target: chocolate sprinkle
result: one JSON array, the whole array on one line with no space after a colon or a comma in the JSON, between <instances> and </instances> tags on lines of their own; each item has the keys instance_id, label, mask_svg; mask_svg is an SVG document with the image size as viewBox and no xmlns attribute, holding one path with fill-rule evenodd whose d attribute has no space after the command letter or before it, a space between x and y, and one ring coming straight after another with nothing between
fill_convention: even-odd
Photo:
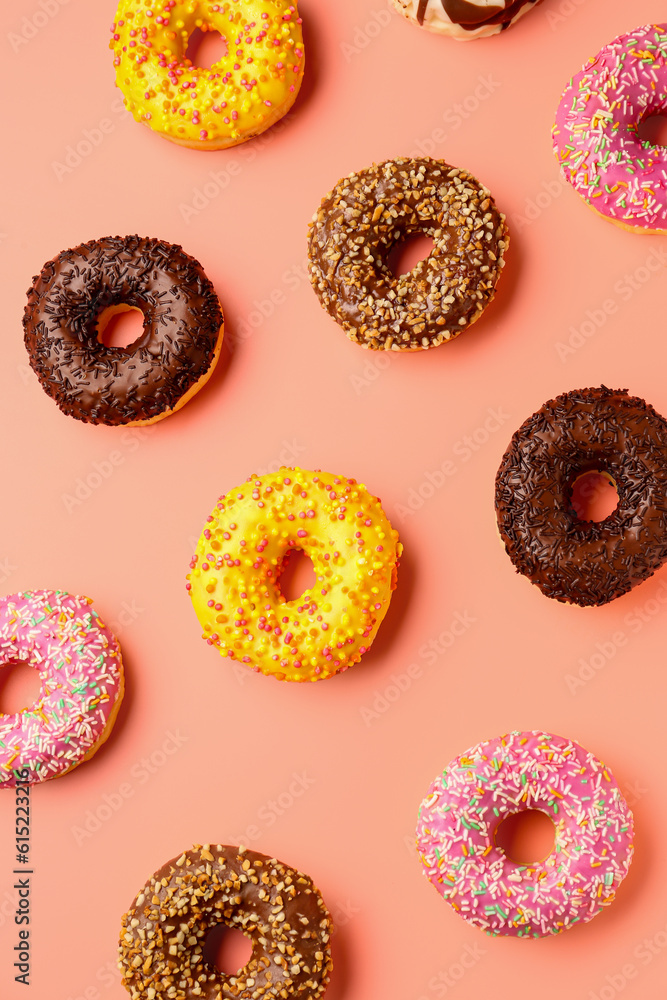
<instances>
[{"instance_id":1,"label":"chocolate sprinkle","mask_svg":"<svg viewBox=\"0 0 667 1000\"><path fill-rule=\"evenodd\" d=\"M548 597L582 606L598 606L610 602L650 576L667 560L667 422L645 400L603 386L568 392L546 403L515 432L496 475L495 504L501 538L517 572L524 574ZM619 499L617 508L601 522L580 520L571 502L575 479L593 470L605 473L613 480Z\"/></svg>"},{"instance_id":2,"label":"chocolate sprinkle","mask_svg":"<svg viewBox=\"0 0 667 1000\"><path fill-rule=\"evenodd\" d=\"M489 191L466 171L434 159L400 159L388 161L342 179L324 199L309 228L309 265L311 282L324 308L345 329L350 340L373 350L422 350L452 339L477 320L493 297L504 262L503 256L509 242L504 216L497 209ZM414 233L424 233L434 238L433 252L406 274L396 277L387 266L387 256L397 243Z\"/></svg>"},{"instance_id":3,"label":"chocolate sprinkle","mask_svg":"<svg viewBox=\"0 0 667 1000\"><path fill-rule=\"evenodd\" d=\"M214 362L224 319L215 290L198 262L176 245L135 235L95 240L63 252L43 266L41 274L33 279L23 319L25 343L32 367L46 393L53 398L64 413L90 423L116 425L150 421L168 415L191 388L205 376ZM144 315L144 334L128 348L108 347L99 340L98 321L107 308L120 305L139 308Z\"/></svg>"},{"instance_id":4,"label":"chocolate sprinkle","mask_svg":"<svg viewBox=\"0 0 667 1000\"><path fill-rule=\"evenodd\" d=\"M165 865L144 886L123 918L120 945L121 981L134 1000L265 1000L316 999L326 988L332 967L330 944L332 921L318 890L309 877L267 856L239 847L216 845L198 845ZM206 962L204 951L209 930L220 923L244 932L252 942L251 960L235 975L225 975Z\"/></svg>"}]
</instances>

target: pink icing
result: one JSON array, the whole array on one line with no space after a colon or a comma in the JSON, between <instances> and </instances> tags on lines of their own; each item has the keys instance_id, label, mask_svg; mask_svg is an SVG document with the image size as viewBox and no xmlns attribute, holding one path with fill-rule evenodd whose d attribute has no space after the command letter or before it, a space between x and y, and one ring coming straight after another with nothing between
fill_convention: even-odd
<instances>
[{"instance_id":1,"label":"pink icing","mask_svg":"<svg viewBox=\"0 0 667 1000\"><path fill-rule=\"evenodd\" d=\"M644 118L665 113L667 104L667 24L644 25L617 38L602 49L570 82L561 99L553 132L554 148L564 177L591 206L604 216L632 227L648 230L667 229L667 149L639 140L638 125Z\"/></svg>"},{"instance_id":2,"label":"pink icing","mask_svg":"<svg viewBox=\"0 0 667 1000\"><path fill-rule=\"evenodd\" d=\"M534 731L513 733L479 744L449 764L432 784L420 808L416 843L427 878L464 919L490 933L522 937L556 934L593 917L614 899L615 891L628 872L633 853L633 818L613 777L603 763L574 742L548 733ZM495 843L494 836L499 823L508 816L527 809L544 811L555 823L554 851L542 862L522 866L511 861Z\"/></svg>"},{"instance_id":3,"label":"pink icing","mask_svg":"<svg viewBox=\"0 0 667 1000\"><path fill-rule=\"evenodd\" d=\"M38 702L28 711L0 715L0 787L13 787L16 783L15 771L26 768L30 773L27 782L38 782L63 774L77 764L101 739L122 691L122 665L119 645L111 631L101 622L89 599L55 591L34 591L0 599L0 667L23 660L40 672L42 686Z\"/></svg>"}]
</instances>

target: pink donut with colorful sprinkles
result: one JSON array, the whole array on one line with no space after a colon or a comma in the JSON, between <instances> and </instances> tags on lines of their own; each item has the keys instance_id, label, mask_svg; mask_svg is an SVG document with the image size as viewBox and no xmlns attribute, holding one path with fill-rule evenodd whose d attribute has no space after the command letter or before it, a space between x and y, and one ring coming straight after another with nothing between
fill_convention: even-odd
<instances>
[{"instance_id":1,"label":"pink donut with colorful sprinkles","mask_svg":"<svg viewBox=\"0 0 667 1000\"><path fill-rule=\"evenodd\" d=\"M420 807L416 845L427 877L448 903L467 921L492 935L539 937L561 933L576 924L589 921L614 900L616 890L627 874L633 855L633 818L615 780L603 763L573 741L541 731L515 732L477 745L453 761L434 781ZM555 827L555 847L545 860L525 865L514 863L495 842L497 827L509 816L529 809L547 813Z\"/></svg>"},{"instance_id":2,"label":"pink donut with colorful sprinkles","mask_svg":"<svg viewBox=\"0 0 667 1000\"><path fill-rule=\"evenodd\" d=\"M35 705L20 712L0 715L0 787L14 787L19 772L21 783L36 783L62 775L93 755L111 732L122 699L124 687L121 652L117 640L92 607L92 600L58 591L36 591L11 595L0 599L0 667L22 662L34 667L41 675L41 690Z\"/></svg>"},{"instance_id":3,"label":"pink donut with colorful sprinkles","mask_svg":"<svg viewBox=\"0 0 667 1000\"><path fill-rule=\"evenodd\" d=\"M564 177L592 209L621 227L645 233L664 233L667 229L667 148L641 140L638 127L648 117L665 114L667 110L667 24L653 24L639 27L609 43L574 76L565 90L558 108L553 134L554 148Z\"/></svg>"}]
</instances>

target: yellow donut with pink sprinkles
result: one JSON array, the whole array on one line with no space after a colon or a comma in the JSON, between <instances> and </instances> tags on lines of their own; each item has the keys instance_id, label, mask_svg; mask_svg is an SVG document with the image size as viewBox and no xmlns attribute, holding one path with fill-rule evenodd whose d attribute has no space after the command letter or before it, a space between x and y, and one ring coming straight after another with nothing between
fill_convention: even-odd
<instances>
[{"instance_id":1,"label":"yellow donut with pink sprinkles","mask_svg":"<svg viewBox=\"0 0 667 1000\"><path fill-rule=\"evenodd\" d=\"M301 23L296 4L283 0L226 0L217 3L210 0L121 0L111 29L117 85L124 95L125 105L135 119L169 140L191 148L215 150L237 145L265 131L289 111L300 89L304 68L304 52ZM208 69L194 65L187 55L188 42L197 28L203 32L218 31L226 46L226 53Z\"/></svg>"}]
</instances>

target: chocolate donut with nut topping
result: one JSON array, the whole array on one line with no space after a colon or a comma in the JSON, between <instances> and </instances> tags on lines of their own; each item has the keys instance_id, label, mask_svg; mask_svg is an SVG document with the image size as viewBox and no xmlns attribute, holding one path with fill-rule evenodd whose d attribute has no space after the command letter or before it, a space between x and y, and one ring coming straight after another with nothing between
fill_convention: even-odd
<instances>
[{"instance_id":1,"label":"chocolate donut with nut topping","mask_svg":"<svg viewBox=\"0 0 667 1000\"><path fill-rule=\"evenodd\" d=\"M316 999L326 988L332 967L329 942L333 923L319 892L309 877L267 856L240 847L197 845L159 869L146 883L123 918L120 945L121 981L134 1000L250 1000L254 998L269 1000ZM221 922L244 933L252 941L252 954L247 964L235 975L225 975L205 962L203 950L210 929Z\"/></svg>"},{"instance_id":2,"label":"chocolate donut with nut topping","mask_svg":"<svg viewBox=\"0 0 667 1000\"><path fill-rule=\"evenodd\" d=\"M312 285L322 305L344 329L351 340L373 350L416 351L431 348L455 338L479 318L495 294L509 240L504 214L499 212L489 191L467 172L431 158L390 160L342 179L324 199L309 228L309 268ZM432 237L434 245L429 256L404 275L394 276L386 260L394 246L416 232Z\"/></svg>"}]
</instances>

